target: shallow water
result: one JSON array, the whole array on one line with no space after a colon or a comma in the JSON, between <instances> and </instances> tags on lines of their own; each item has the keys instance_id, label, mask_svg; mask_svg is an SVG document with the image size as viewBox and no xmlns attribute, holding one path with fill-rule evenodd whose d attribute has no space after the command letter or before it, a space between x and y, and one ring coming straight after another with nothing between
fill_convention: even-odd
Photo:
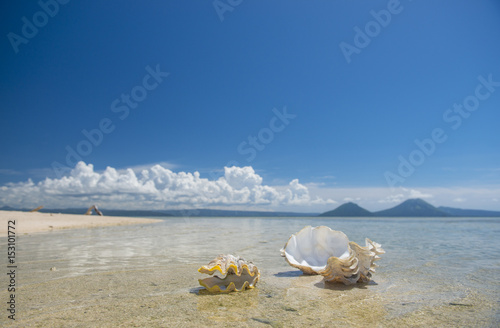
<instances>
[{"instance_id":1,"label":"shallow water","mask_svg":"<svg viewBox=\"0 0 500 328\"><path fill-rule=\"evenodd\" d=\"M17 237L16 320L14 325L39 327L118 326L184 327L212 326L225 327L302 327L306 325L316 327L413 326L417 327L432 326L448 327L465 326L496 327L500 325L500 260L497 242L500 238L500 220L496 218L354 218L350 219L322 218L167 218L162 222L154 224L61 231ZM306 276L286 263L279 251L291 234L307 225L325 225L344 232L351 240L363 245L365 236L380 243L386 252L378 262L379 266L371 283L352 286L324 284L321 276ZM221 253L232 253L253 261L261 271L261 279L254 290L215 296L205 293L196 280L204 277L196 270ZM6 289L8 282L5 274L0 280L2 303L8 300ZM0 325L13 324L4 309L0 318ZM0 249L6 250L6 238L0 238ZM1 264L6 269L8 259L3 255Z\"/></svg>"}]
</instances>

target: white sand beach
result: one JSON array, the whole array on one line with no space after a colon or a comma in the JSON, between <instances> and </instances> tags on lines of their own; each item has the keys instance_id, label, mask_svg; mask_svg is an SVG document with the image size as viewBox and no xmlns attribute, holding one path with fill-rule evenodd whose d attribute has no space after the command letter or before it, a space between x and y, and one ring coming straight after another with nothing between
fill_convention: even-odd
<instances>
[{"instance_id":1,"label":"white sand beach","mask_svg":"<svg viewBox=\"0 0 500 328\"><path fill-rule=\"evenodd\" d=\"M7 237L8 221L15 220L15 228L16 235L52 231L52 230L67 229L86 228L110 226L153 223L162 221L157 219L149 219L126 217L117 217L90 215L80 215L70 214L29 212L13 211L0 211L0 237Z\"/></svg>"}]
</instances>

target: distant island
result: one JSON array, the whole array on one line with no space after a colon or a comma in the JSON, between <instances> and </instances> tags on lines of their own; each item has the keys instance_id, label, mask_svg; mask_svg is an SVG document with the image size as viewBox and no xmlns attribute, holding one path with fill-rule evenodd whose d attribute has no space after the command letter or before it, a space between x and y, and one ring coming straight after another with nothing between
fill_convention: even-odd
<instances>
[{"instance_id":1,"label":"distant island","mask_svg":"<svg viewBox=\"0 0 500 328\"><path fill-rule=\"evenodd\" d=\"M318 216L318 213L281 212L265 211L248 211L226 210L204 209L192 209L170 210L123 210L100 208L105 216L141 217L165 217L169 216L176 217L313 217ZM87 210L86 208L55 208L51 209L43 208L38 211L44 213L80 214L85 214ZM4 205L0 210L9 211L29 211L32 209L18 209Z\"/></svg>"},{"instance_id":2,"label":"distant island","mask_svg":"<svg viewBox=\"0 0 500 328\"><path fill-rule=\"evenodd\" d=\"M441 206L436 207L421 199L416 199L409 199L394 207L384 210L373 212L367 210L354 203L350 202L341 205L333 210L322 213L278 212L268 211L248 211L226 210L202 209L164 210L129 210L101 209L105 216L148 217L165 217L169 216L176 217L318 217L423 217L500 217L500 211L494 211L467 209L461 209ZM75 214L84 214L88 209L81 208L44 209L39 212L52 213ZM7 206L2 206L0 210L9 211L28 211L32 209L18 209Z\"/></svg>"},{"instance_id":3,"label":"distant island","mask_svg":"<svg viewBox=\"0 0 500 328\"><path fill-rule=\"evenodd\" d=\"M500 211L493 211L466 209L460 209L448 207L436 207L421 199L409 199L394 207L384 210L373 212L367 210L354 203L351 202L343 204L331 211L325 212L319 215L322 217L500 217Z\"/></svg>"}]
</instances>

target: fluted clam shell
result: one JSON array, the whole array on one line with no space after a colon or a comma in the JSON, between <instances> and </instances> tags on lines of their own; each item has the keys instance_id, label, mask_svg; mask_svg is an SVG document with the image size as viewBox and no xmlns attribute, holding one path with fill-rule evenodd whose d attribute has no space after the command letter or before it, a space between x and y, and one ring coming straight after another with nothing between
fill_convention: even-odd
<instances>
[{"instance_id":1,"label":"fluted clam shell","mask_svg":"<svg viewBox=\"0 0 500 328\"><path fill-rule=\"evenodd\" d=\"M323 276L325 281L332 282L341 282L347 285L359 282L367 282L371 280L372 275L375 271L376 264L374 262L380 258L379 255L385 253L380 244L375 243L368 239L365 240L366 246L363 247L354 242L350 242L349 245L351 251L349 258L341 260L335 257L328 258L327 264L324 270L319 273Z\"/></svg>"},{"instance_id":2,"label":"fluted clam shell","mask_svg":"<svg viewBox=\"0 0 500 328\"><path fill-rule=\"evenodd\" d=\"M228 254L221 254L213 260L207 265L200 267L198 271L205 274L211 275L211 277L199 280L200 285L206 288L208 291L218 293L226 293L234 291L241 291L247 288L254 288L260 277L260 273L257 267L251 262L247 261L242 258Z\"/></svg>"},{"instance_id":3,"label":"fluted clam shell","mask_svg":"<svg viewBox=\"0 0 500 328\"><path fill-rule=\"evenodd\" d=\"M299 269L308 274L321 274L326 282L336 282L343 283L347 285L359 282L368 282L371 278L376 266L375 261L381 258L378 256L385 253L380 244L374 242L369 239L365 240L365 246L363 247L354 242L348 240L347 236L342 232L333 230L325 226L315 227L307 226L297 233L292 235L281 251L282 255L290 265Z\"/></svg>"}]
</instances>

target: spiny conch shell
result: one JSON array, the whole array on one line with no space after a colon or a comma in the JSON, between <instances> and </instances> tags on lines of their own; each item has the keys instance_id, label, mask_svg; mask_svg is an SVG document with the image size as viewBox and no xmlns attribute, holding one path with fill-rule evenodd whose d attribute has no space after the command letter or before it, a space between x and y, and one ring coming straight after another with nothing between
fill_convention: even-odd
<instances>
[{"instance_id":1,"label":"spiny conch shell","mask_svg":"<svg viewBox=\"0 0 500 328\"><path fill-rule=\"evenodd\" d=\"M228 293L232 291L241 291L247 288L254 288L260 277L259 269L251 262L247 261L240 257L228 254L226 255L219 255L207 265L199 268L199 272L211 275L211 277L199 280L200 285L206 288L208 291L218 293Z\"/></svg>"},{"instance_id":2,"label":"spiny conch shell","mask_svg":"<svg viewBox=\"0 0 500 328\"><path fill-rule=\"evenodd\" d=\"M376 266L375 261L380 259L379 255L385 253L380 244L370 241L372 240L366 239L366 246L362 247L354 242L350 242L348 238L343 232L333 230L325 226L314 227L306 226L297 233L291 236L281 251L281 254L291 266L298 268L307 274L319 274L323 275L325 281L332 282L341 282L347 285L359 282L368 282L371 278Z\"/></svg>"}]
</instances>

